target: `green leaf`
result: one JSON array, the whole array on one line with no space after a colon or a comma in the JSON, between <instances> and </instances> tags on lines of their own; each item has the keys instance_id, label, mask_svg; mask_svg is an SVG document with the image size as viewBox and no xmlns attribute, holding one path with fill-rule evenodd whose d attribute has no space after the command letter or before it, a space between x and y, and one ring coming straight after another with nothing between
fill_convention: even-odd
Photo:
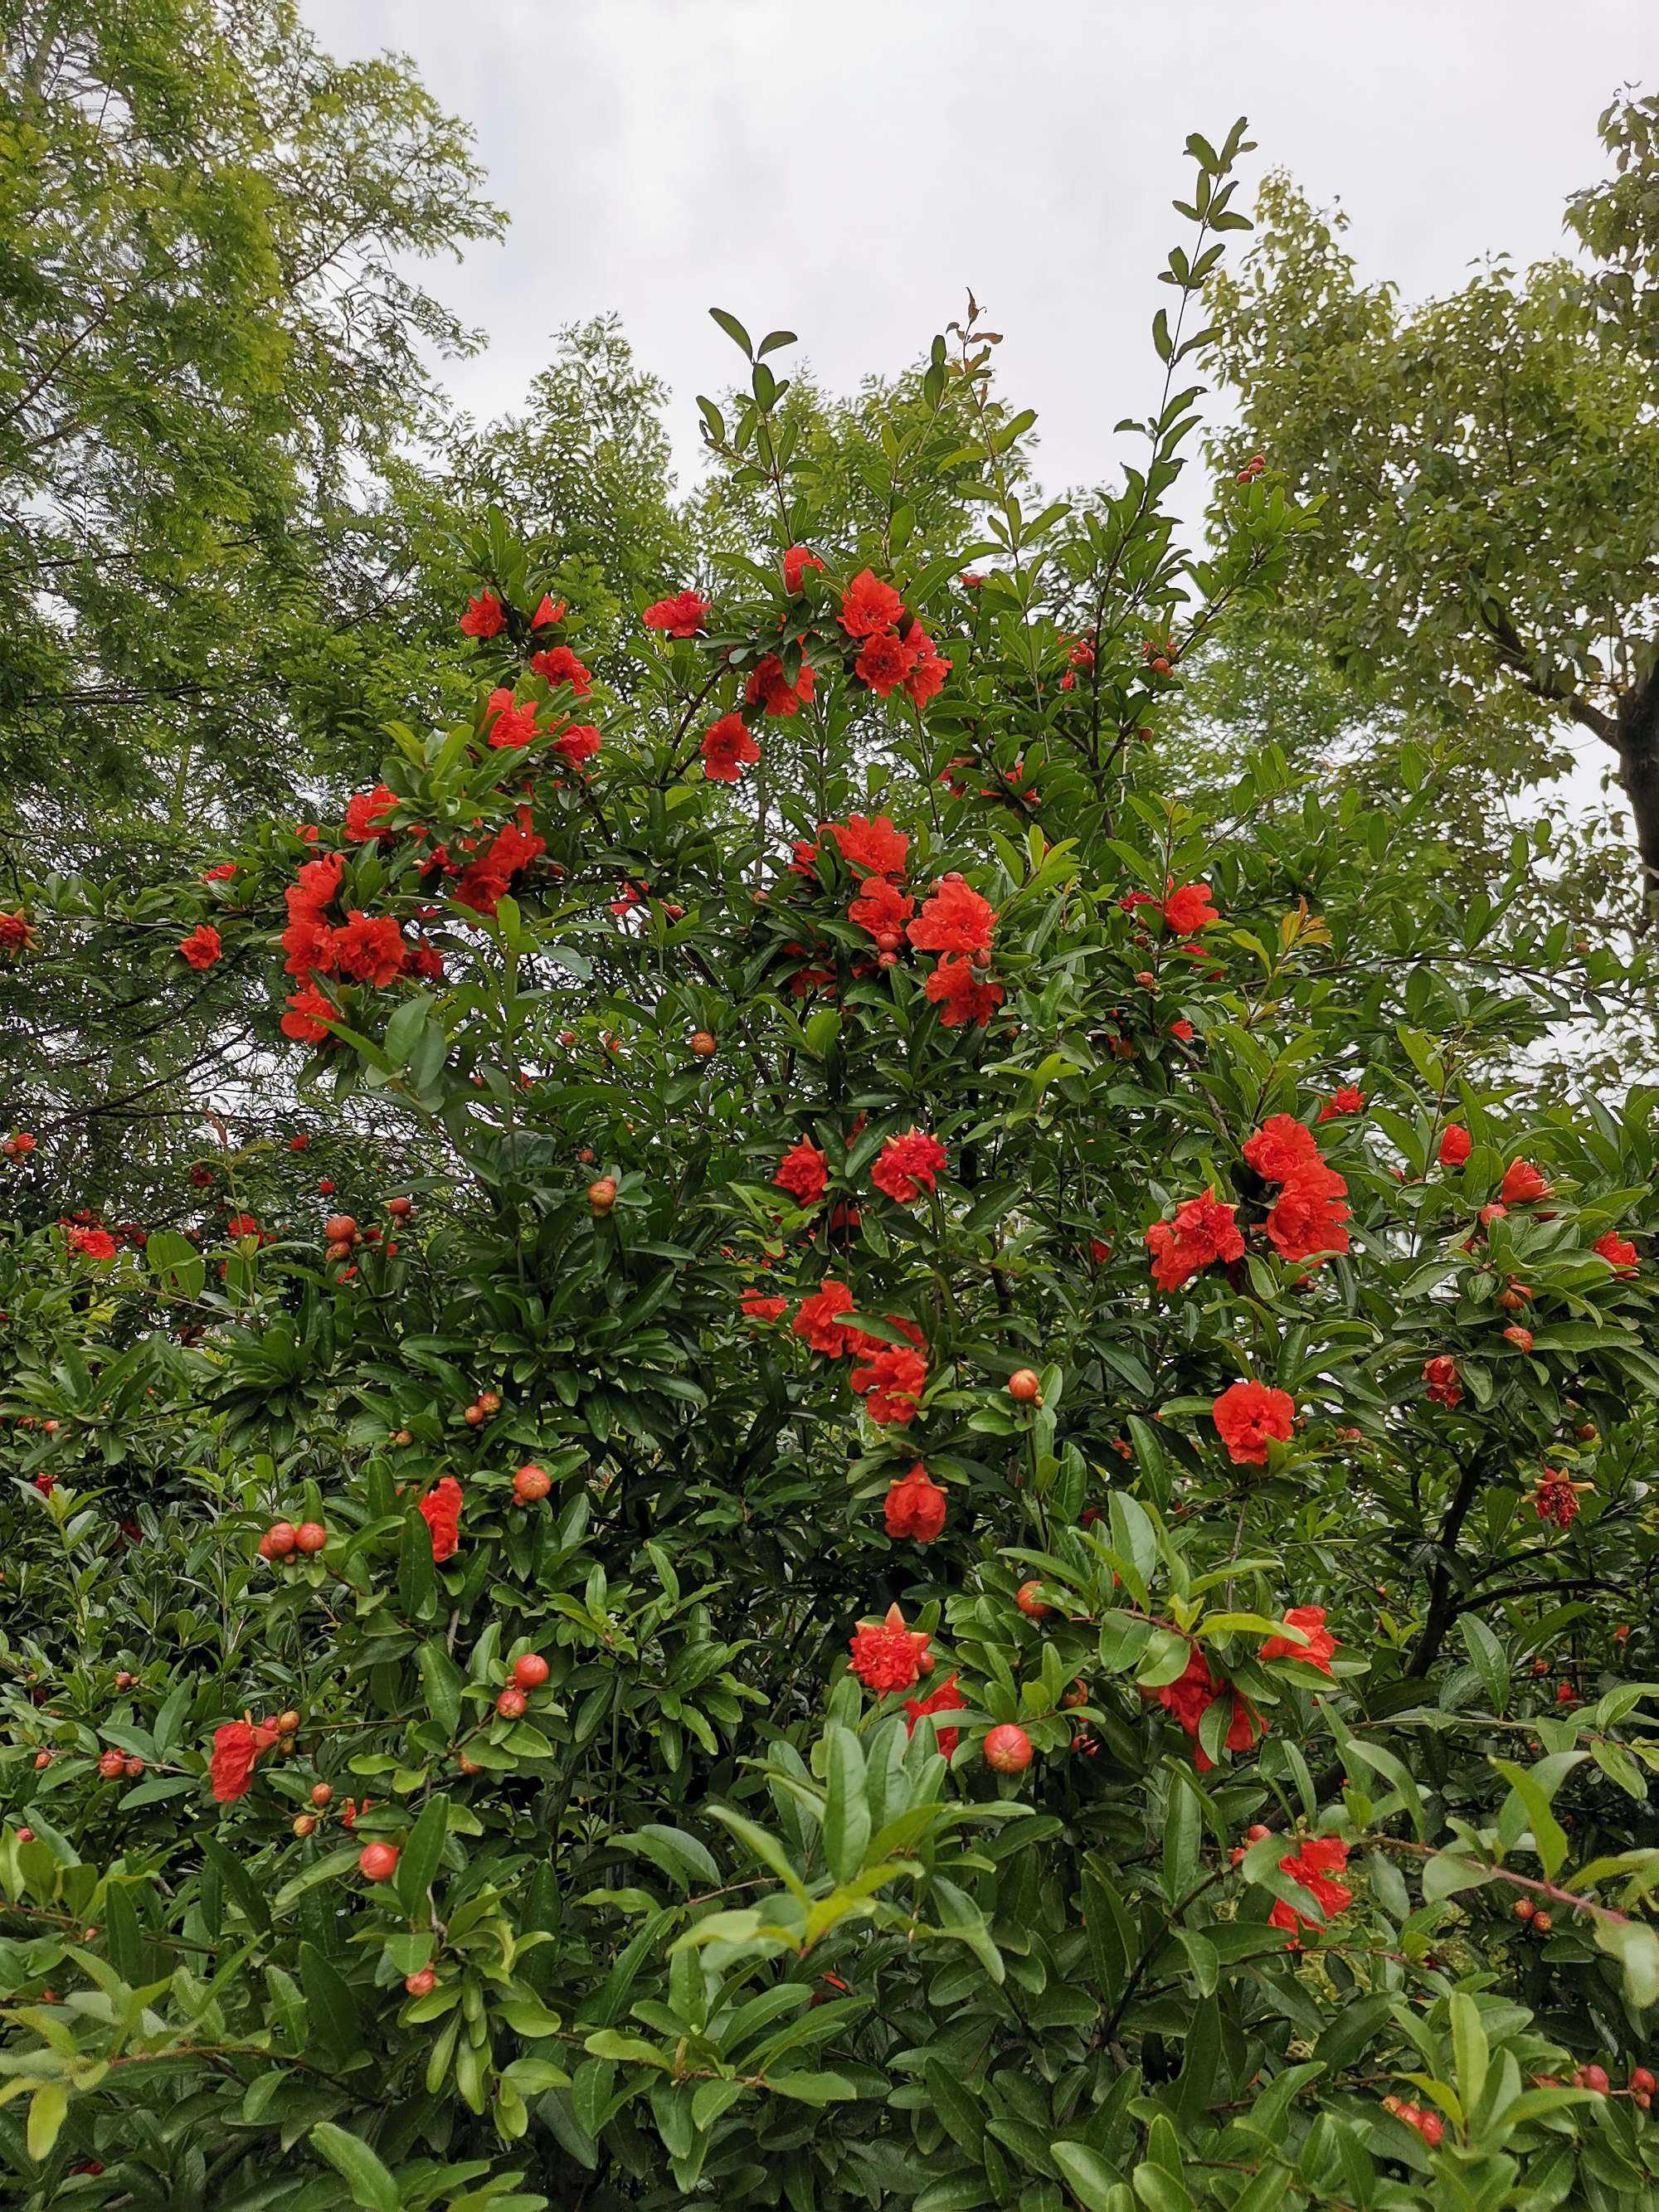
<instances>
[{"instance_id":1,"label":"green leaf","mask_svg":"<svg viewBox=\"0 0 1659 2212\"><path fill-rule=\"evenodd\" d=\"M1479 1674L1494 1713L1501 1716L1506 1709L1510 1676L1510 1666L1501 1644L1487 1626L1473 1613L1465 1613L1458 1617L1457 1627Z\"/></svg>"},{"instance_id":2,"label":"green leaf","mask_svg":"<svg viewBox=\"0 0 1659 2212\"><path fill-rule=\"evenodd\" d=\"M794 2073L767 2078L767 2087L771 2092L818 2106L830 2102L855 2100L860 2094L854 2083L840 2074L826 2071Z\"/></svg>"},{"instance_id":3,"label":"green leaf","mask_svg":"<svg viewBox=\"0 0 1659 2212\"><path fill-rule=\"evenodd\" d=\"M1082 2144L1068 2141L1054 2141L1049 2143L1049 2154L1079 2204L1087 2212L1117 2212L1127 2193L1115 2172L1096 2151Z\"/></svg>"},{"instance_id":4,"label":"green leaf","mask_svg":"<svg viewBox=\"0 0 1659 2212\"><path fill-rule=\"evenodd\" d=\"M428 1893L441 1863L448 1828L449 1799L440 1792L431 1798L402 1846L394 1879L398 1899L411 1919L424 1915L428 1909Z\"/></svg>"},{"instance_id":5,"label":"green leaf","mask_svg":"<svg viewBox=\"0 0 1659 2212\"><path fill-rule=\"evenodd\" d=\"M51 2153L67 2113L71 2093L67 2083L60 2080L44 2081L33 2092L28 2110L26 2136L28 2156L38 2163L45 2160Z\"/></svg>"},{"instance_id":6,"label":"green leaf","mask_svg":"<svg viewBox=\"0 0 1659 2212\"><path fill-rule=\"evenodd\" d=\"M871 1818L866 1794L866 1783L865 1755L856 1736L846 1728L832 1723L826 1731L829 1778L823 1828L823 1844L830 1869L838 1882L848 1881L861 1870L871 1834Z\"/></svg>"},{"instance_id":7,"label":"green leaf","mask_svg":"<svg viewBox=\"0 0 1659 2212\"><path fill-rule=\"evenodd\" d=\"M299 1952L300 1979L304 1990L314 2040L336 2061L351 2057L362 2046L362 2025L357 2004L351 1990L322 1952L313 1942L301 1942Z\"/></svg>"},{"instance_id":8,"label":"green leaf","mask_svg":"<svg viewBox=\"0 0 1659 2212\"><path fill-rule=\"evenodd\" d=\"M745 330L737 318L723 309L712 307L708 312L716 323L751 360L755 357L752 344Z\"/></svg>"},{"instance_id":9,"label":"green leaf","mask_svg":"<svg viewBox=\"0 0 1659 2212\"><path fill-rule=\"evenodd\" d=\"M359 2137L328 2121L317 2123L310 2131L310 2142L346 2181L354 2203L369 2212L401 2212L403 2200L394 2177L373 2149Z\"/></svg>"},{"instance_id":10,"label":"green leaf","mask_svg":"<svg viewBox=\"0 0 1659 2212\"><path fill-rule=\"evenodd\" d=\"M1486 2083L1489 2058L1488 2039L1475 2002L1465 1991L1455 1991L1448 2001L1460 2099L1466 2112L1473 2112L1480 2101Z\"/></svg>"},{"instance_id":11,"label":"green leaf","mask_svg":"<svg viewBox=\"0 0 1659 2212\"><path fill-rule=\"evenodd\" d=\"M447 1736L453 1741L459 1728L464 1680L442 1642L429 1638L419 1648L416 1657L428 1706Z\"/></svg>"},{"instance_id":12,"label":"green leaf","mask_svg":"<svg viewBox=\"0 0 1659 2212\"><path fill-rule=\"evenodd\" d=\"M270 1917L282 1918L307 1893L337 1877L356 1865L360 1856L360 1847L353 1844L337 1848L283 1884L270 1901Z\"/></svg>"}]
</instances>

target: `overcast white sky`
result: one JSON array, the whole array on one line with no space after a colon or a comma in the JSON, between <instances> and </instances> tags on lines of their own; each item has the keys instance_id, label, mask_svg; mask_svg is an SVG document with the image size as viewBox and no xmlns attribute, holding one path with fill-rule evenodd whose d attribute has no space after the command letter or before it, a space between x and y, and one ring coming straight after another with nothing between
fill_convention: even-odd
<instances>
[{"instance_id":1,"label":"overcast white sky","mask_svg":"<svg viewBox=\"0 0 1659 2212\"><path fill-rule=\"evenodd\" d=\"M1155 372L1146 334L1164 251L1183 228L1168 203L1188 181L1182 143L1194 128L1216 139L1242 112L1259 143L1245 174L1283 164L1322 202L1340 198L1362 271L1417 295L1453 286L1474 257L1502 247L1523 262L1558 250L1564 195L1600 173L1595 119L1620 82L1659 82L1659 8L1653 0L302 0L317 33L335 52L408 52L439 98L471 122L510 235L436 275L436 289L493 342L450 380L465 405L483 416L517 404L560 325L615 308L644 361L673 387L672 425L682 470L696 467L696 394L732 380L738 358L705 311L729 307L756 333L782 325L831 387L908 362L974 289L1006 337L1000 367L1009 396L1039 410L1040 470L1051 488L1103 478L1115 465L1114 422L1151 404Z\"/></svg>"}]
</instances>

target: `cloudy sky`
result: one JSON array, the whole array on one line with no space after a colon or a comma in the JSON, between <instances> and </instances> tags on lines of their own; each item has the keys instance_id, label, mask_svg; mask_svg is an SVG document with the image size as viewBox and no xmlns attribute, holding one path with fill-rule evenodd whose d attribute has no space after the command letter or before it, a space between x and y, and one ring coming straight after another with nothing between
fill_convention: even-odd
<instances>
[{"instance_id":1,"label":"cloudy sky","mask_svg":"<svg viewBox=\"0 0 1659 2212\"><path fill-rule=\"evenodd\" d=\"M1282 164L1321 201L1341 200L1361 270L1415 295L1454 286L1471 260L1495 248L1527 261L1559 249L1563 196L1598 173L1595 118L1621 81L1659 82L1659 15L1644 0L302 0L319 35L337 53L405 51L441 100L471 122L511 234L439 276L437 289L493 343L451 379L465 405L483 416L516 404L561 324L616 309L643 359L673 387L672 428L683 468L696 466L696 394L731 380L737 358L706 315L710 304L731 308L755 331L786 325L831 386L903 366L959 308L970 284L1006 337L1001 368L1010 396L1038 410L1043 476L1054 487L1103 477L1114 465L1113 423L1151 404L1154 374L1146 326L1160 298L1154 274L1182 228L1168 203L1188 182L1182 143L1194 128L1217 138L1243 112L1258 143L1246 176Z\"/></svg>"}]
</instances>

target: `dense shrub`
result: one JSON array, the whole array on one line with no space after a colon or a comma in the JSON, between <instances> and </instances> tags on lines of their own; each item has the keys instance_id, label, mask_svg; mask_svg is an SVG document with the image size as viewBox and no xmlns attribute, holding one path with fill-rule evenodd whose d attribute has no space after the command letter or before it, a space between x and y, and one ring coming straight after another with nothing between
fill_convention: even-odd
<instances>
[{"instance_id":1,"label":"dense shrub","mask_svg":"<svg viewBox=\"0 0 1659 2212\"><path fill-rule=\"evenodd\" d=\"M303 1106L246 1142L216 1136L168 1210L140 1225L104 1218L96 1191L45 1227L52 1146L10 1145L16 1228L0 1253L5 1620L0 2140L19 2205L856 2207L1634 2206L1653 2201L1651 1719L1653 1099L1534 1100L1516 1072L1559 1014L1597 1021L1620 980L1613 956L1504 920L1534 862L1522 840L1509 887L1437 882L1426 794L1306 806L1271 744L1243 763L1216 819L1183 805L1164 732L1210 626L1273 591L1304 516L1243 456L1212 556L1188 560L1163 509L1194 416L1179 313L1213 267L1240 133L1218 155L1197 140L1196 245L1175 258L1149 457L1113 498L1032 511L977 316L951 330L865 459L872 526L836 538L821 468L790 441L780 334L751 346L749 397L703 413L732 499L773 534L663 588L591 675L581 605L544 596L553 550L493 526L460 627L477 710L453 728L392 727L380 784L316 825L257 824L206 873L124 916L129 978L255 953L273 977L271 1046L306 1069ZM16 969L110 940L111 894L58 878L33 886L2 942ZM969 544L917 520L940 484L983 520Z\"/></svg>"}]
</instances>

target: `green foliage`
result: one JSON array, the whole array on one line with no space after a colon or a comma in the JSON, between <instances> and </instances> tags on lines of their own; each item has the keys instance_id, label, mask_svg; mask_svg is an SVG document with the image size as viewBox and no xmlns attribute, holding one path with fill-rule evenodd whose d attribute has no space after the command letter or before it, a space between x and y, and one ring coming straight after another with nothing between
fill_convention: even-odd
<instances>
[{"instance_id":1,"label":"green foliage","mask_svg":"<svg viewBox=\"0 0 1659 2212\"><path fill-rule=\"evenodd\" d=\"M1355 688L1355 719L1376 707L1403 712L1430 734L1443 775L1487 805L1563 772L1570 735L1589 742L1624 789L1642 873L1624 860L1612 901L1587 866L1579 890L1588 907L1628 918L1630 883L1649 886L1659 861L1659 721L1651 520L1659 495L1659 415L1654 405L1656 100L1622 96L1601 120L1615 176L1574 197L1567 216L1591 261L1548 261L1520 276L1500 254L1449 298L1404 306L1392 284L1361 285L1341 240L1346 219L1321 212L1281 173L1261 194L1259 235L1237 270L1218 271L1211 286L1217 362L1243 404L1233 471L1257 447L1268 467L1243 494L1255 499L1279 483L1318 507L1319 530L1304 541L1279 641L1294 660L1312 638Z\"/></svg>"},{"instance_id":2,"label":"green foliage","mask_svg":"<svg viewBox=\"0 0 1659 2212\"><path fill-rule=\"evenodd\" d=\"M717 466L702 566L641 577L617 530L572 544L565 507L471 517L475 642L388 729L380 787L303 840L282 816L249 820L224 886L28 879L11 972L151 988L159 951L209 916L265 998L254 1036L296 1091L234 1125L106 1252L56 1134L9 1156L0 1271L5 1618L0 1644L0 2148L19 2207L192 2202L220 2208L1634 2208L1652 2201L1659 2154L1638 2084L1659 1988L1653 1606L1655 1094L1517 1098L1506 1072L1564 1018L1597 1025L1630 972L1531 909L1524 851L1497 878L1432 872L1445 822L1426 781L1321 782L1275 737L1200 776L1164 765L1192 653L1225 621L1265 620L1308 520L1279 483L1229 503L1206 556L1183 553L1164 507L1198 418L1182 359L1231 205L1243 126L1195 157L1144 457L1109 495L1040 504L974 306L895 391L863 398L852 495L776 335L736 325L747 395L702 409ZM884 635L915 672L918 625L951 665L941 689L879 687L855 613L866 566L903 599ZM1146 1231L1212 1192L1237 1242L1152 1283ZM920 1461L945 1501L932 1540L890 1537L884 1506ZM944 1148L936 1185L896 1182L891 1143L921 1130ZM525 431L483 494L514 497L551 455ZM759 756L726 782L704 738L736 715ZM650 437L620 459L664 547ZM1241 1382L1267 1394L1254 1447L1224 1398ZM1256 1141L1274 1116L1296 1117L1298 1172ZM538 736L498 745L503 690ZM702 583L680 639L656 604ZM824 1178L776 1177L807 1139Z\"/></svg>"}]
</instances>

